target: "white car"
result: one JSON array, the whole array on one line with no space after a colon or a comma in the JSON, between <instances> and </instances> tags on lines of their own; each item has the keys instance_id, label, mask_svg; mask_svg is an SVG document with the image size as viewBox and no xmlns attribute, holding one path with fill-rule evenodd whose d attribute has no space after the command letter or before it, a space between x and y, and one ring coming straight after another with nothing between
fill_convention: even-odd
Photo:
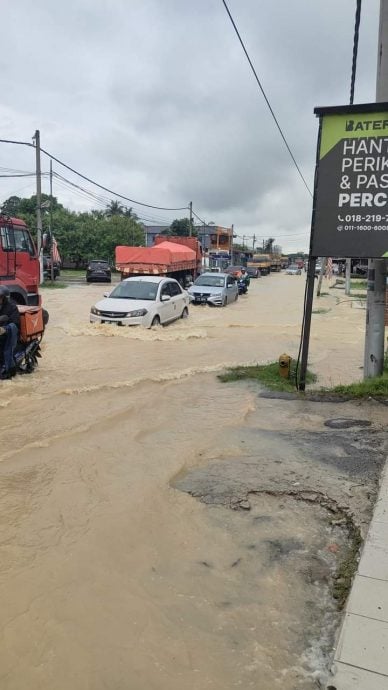
<instances>
[{"instance_id":1,"label":"white car","mask_svg":"<svg viewBox=\"0 0 388 690\"><path fill-rule=\"evenodd\" d=\"M91 308L90 317L90 323L113 323L123 326L141 325L148 328L162 324L166 324L180 318L186 318L188 314L189 296L175 279L152 276L141 276L125 279L115 287L113 291Z\"/></svg>"}]
</instances>

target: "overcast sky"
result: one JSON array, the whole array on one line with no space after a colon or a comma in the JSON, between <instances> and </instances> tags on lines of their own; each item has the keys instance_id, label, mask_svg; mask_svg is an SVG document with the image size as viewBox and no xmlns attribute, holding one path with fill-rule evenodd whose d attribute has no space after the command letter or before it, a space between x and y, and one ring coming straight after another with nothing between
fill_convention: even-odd
<instances>
[{"instance_id":1,"label":"overcast sky","mask_svg":"<svg viewBox=\"0 0 388 690\"><path fill-rule=\"evenodd\" d=\"M153 205L172 207L186 206L191 199L199 217L228 227L233 223L238 236L275 237L285 251L307 249L312 201L291 161L253 77L221 0L34 0L2 0L1 7L2 24L0 138L30 140L36 128L41 130L41 145L79 171L122 194ZM283 130L306 179L312 189L316 149L317 122L313 107L348 103L356 0L227 0L232 13ZM355 103L374 101L379 0L363 0ZM0 143L0 167L29 171L34 170L34 150ZM98 202L54 180L54 194L70 209L85 210L105 204L102 198ZM33 178L0 179L0 202L12 194L28 197L35 192ZM187 213L151 210L131 204L141 217L159 222L168 222ZM54 170L89 190L107 196L55 164ZM42 168L48 171L48 159L42 158ZM48 179L43 179L43 191L48 192Z\"/></svg>"}]
</instances>

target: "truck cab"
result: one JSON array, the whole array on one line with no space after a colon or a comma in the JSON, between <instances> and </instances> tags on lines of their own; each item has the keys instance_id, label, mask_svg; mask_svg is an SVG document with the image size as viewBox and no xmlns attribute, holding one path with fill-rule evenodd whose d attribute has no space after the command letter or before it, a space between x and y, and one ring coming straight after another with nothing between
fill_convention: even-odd
<instances>
[{"instance_id":1,"label":"truck cab","mask_svg":"<svg viewBox=\"0 0 388 690\"><path fill-rule=\"evenodd\" d=\"M40 281L40 267L38 255L30 233L23 220L0 215L0 284L8 287L12 297L18 304L35 306L40 305L39 285Z\"/></svg>"}]
</instances>

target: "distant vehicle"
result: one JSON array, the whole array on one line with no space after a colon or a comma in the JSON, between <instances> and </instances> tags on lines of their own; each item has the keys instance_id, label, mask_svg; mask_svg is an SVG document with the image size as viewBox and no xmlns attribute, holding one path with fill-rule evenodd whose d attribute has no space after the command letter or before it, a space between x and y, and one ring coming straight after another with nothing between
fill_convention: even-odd
<instances>
[{"instance_id":1,"label":"distant vehicle","mask_svg":"<svg viewBox=\"0 0 388 690\"><path fill-rule=\"evenodd\" d=\"M247 265L247 269L254 268L259 270L261 275L268 275L271 271L271 256L268 254L256 254L248 260Z\"/></svg>"},{"instance_id":2,"label":"distant vehicle","mask_svg":"<svg viewBox=\"0 0 388 690\"><path fill-rule=\"evenodd\" d=\"M51 266L52 261L51 256L43 255L43 271L45 280L51 280L52 275ZM53 279L56 280L56 278L60 276L60 264L54 260L53 265Z\"/></svg>"},{"instance_id":3,"label":"distant vehicle","mask_svg":"<svg viewBox=\"0 0 388 690\"><path fill-rule=\"evenodd\" d=\"M186 318L188 314L189 297L176 280L172 279L154 276L140 276L125 279L114 288L112 292L90 309L90 323L111 323L123 326L131 326L140 325L148 328L166 324L180 318Z\"/></svg>"},{"instance_id":4,"label":"distant vehicle","mask_svg":"<svg viewBox=\"0 0 388 690\"><path fill-rule=\"evenodd\" d=\"M321 262L317 262L315 266L315 275L319 275L321 271L322 267L322 263Z\"/></svg>"},{"instance_id":5,"label":"distant vehicle","mask_svg":"<svg viewBox=\"0 0 388 690\"><path fill-rule=\"evenodd\" d=\"M91 260L88 265L86 273L86 280L88 283L93 282L111 282L111 269L108 261L102 260Z\"/></svg>"},{"instance_id":6,"label":"distant vehicle","mask_svg":"<svg viewBox=\"0 0 388 690\"><path fill-rule=\"evenodd\" d=\"M285 274L288 275L301 275L302 271L300 267L296 264L292 264L286 269Z\"/></svg>"},{"instance_id":7,"label":"distant vehicle","mask_svg":"<svg viewBox=\"0 0 388 690\"><path fill-rule=\"evenodd\" d=\"M224 270L224 272L229 274L237 278L241 276L241 272L244 268L243 266L231 265Z\"/></svg>"},{"instance_id":8,"label":"distant vehicle","mask_svg":"<svg viewBox=\"0 0 388 690\"><path fill-rule=\"evenodd\" d=\"M184 287L191 281L195 279L200 271L202 260L202 249L198 239L191 237L169 236L167 240L165 236L158 234L155 238L153 247L117 246L115 250L115 260L116 270L120 272L123 279L131 276L144 275L157 275L176 279Z\"/></svg>"},{"instance_id":9,"label":"distant vehicle","mask_svg":"<svg viewBox=\"0 0 388 690\"><path fill-rule=\"evenodd\" d=\"M188 293L193 303L199 303L222 307L238 299L238 288L237 283L233 276L226 273L212 273L208 272L200 275L188 290Z\"/></svg>"},{"instance_id":10,"label":"distant vehicle","mask_svg":"<svg viewBox=\"0 0 388 690\"><path fill-rule=\"evenodd\" d=\"M250 278L257 278L261 277L261 273L259 267L247 266L246 271Z\"/></svg>"}]
</instances>

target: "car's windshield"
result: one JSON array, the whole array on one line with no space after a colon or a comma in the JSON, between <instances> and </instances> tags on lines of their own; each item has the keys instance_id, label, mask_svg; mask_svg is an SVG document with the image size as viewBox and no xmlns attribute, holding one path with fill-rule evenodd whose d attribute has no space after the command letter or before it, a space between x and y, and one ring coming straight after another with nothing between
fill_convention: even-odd
<instances>
[{"instance_id":1,"label":"car's windshield","mask_svg":"<svg viewBox=\"0 0 388 690\"><path fill-rule=\"evenodd\" d=\"M123 281L115 288L109 296L111 298L131 299L142 300L148 300L152 301L156 299L159 283L148 281Z\"/></svg>"},{"instance_id":2,"label":"car's windshield","mask_svg":"<svg viewBox=\"0 0 388 690\"><path fill-rule=\"evenodd\" d=\"M202 275L195 280L194 285L200 286L217 287L223 288L225 285L225 277L221 277L216 275Z\"/></svg>"}]
</instances>

